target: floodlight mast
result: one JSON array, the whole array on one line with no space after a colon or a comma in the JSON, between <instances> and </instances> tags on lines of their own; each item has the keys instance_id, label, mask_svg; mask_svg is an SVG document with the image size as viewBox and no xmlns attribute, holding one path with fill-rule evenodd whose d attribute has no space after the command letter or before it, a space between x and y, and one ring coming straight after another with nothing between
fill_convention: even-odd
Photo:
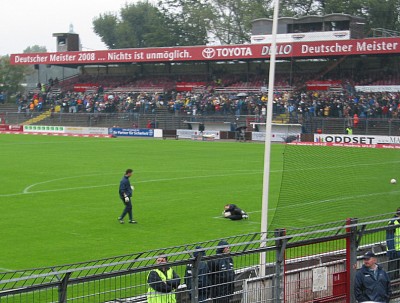
<instances>
[{"instance_id":1,"label":"floodlight mast","mask_svg":"<svg viewBox=\"0 0 400 303\"><path fill-rule=\"evenodd\" d=\"M269 188L270 166L271 142L272 118L273 104L275 71L276 55L276 40L278 23L279 5L279 0L274 0L274 10L272 28L272 39L271 44L269 76L268 95L266 122L265 144L264 161L263 186L261 221L261 247L265 247L267 238L268 226L268 202ZM266 253L262 252L260 255L260 275L265 277L266 271Z\"/></svg>"}]
</instances>

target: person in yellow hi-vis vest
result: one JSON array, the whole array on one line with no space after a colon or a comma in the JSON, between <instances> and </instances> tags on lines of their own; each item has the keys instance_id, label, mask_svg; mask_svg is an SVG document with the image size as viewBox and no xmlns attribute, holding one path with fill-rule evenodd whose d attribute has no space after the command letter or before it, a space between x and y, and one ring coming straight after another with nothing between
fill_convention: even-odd
<instances>
[{"instance_id":1,"label":"person in yellow hi-vis vest","mask_svg":"<svg viewBox=\"0 0 400 303\"><path fill-rule=\"evenodd\" d=\"M147 303L176 303L175 291L180 284L180 278L172 268L167 265L167 256L159 256L156 260L156 264L162 265L161 267L154 269L148 274L147 281L148 285L147 298Z\"/></svg>"},{"instance_id":2,"label":"person in yellow hi-vis vest","mask_svg":"<svg viewBox=\"0 0 400 303\"><path fill-rule=\"evenodd\" d=\"M391 228L386 231L387 256L389 260L388 265L388 272L390 277L392 281L400 277L400 218L400 206L396 211L394 217L390 220L388 224Z\"/></svg>"}]
</instances>

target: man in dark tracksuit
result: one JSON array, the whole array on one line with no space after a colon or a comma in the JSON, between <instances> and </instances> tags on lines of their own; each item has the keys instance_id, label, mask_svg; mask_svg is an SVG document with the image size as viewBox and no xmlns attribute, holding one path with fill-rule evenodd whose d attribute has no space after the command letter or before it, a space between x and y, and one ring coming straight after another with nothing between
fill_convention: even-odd
<instances>
[{"instance_id":1,"label":"man in dark tracksuit","mask_svg":"<svg viewBox=\"0 0 400 303\"><path fill-rule=\"evenodd\" d=\"M248 214L237 206L238 205L232 204L226 204L224 207L223 216L226 218L233 220L237 220L248 219Z\"/></svg>"},{"instance_id":2,"label":"man in dark tracksuit","mask_svg":"<svg viewBox=\"0 0 400 303\"><path fill-rule=\"evenodd\" d=\"M133 219L132 208L132 204L131 199L134 187L132 186L131 185L129 179L133 173L133 169L127 169L124 176L123 177L120 182L119 190L119 194L120 198L124 204L124 209L120 217L118 217L119 222L122 224L124 223L124 218L128 213L129 217L129 223L133 224L138 223Z\"/></svg>"},{"instance_id":3,"label":"man in dark tracksuit","mask_svg":"<svg viewBox=\"0 0 400 303\"><path fill-rule=\"evenodd\" d=\"M354 288L354 292L357 302L389 302L391 294L391 285L389 277L387 273L383 269L380 265L376 264L377 259L375 255L371 250L364 255L364 263L362 267L357 271L355 279Z\"/></svg>"},{"instance_id":4,"label":"man in dark tracksuit","mask_svg":"<svg viewBox=\"0 0 400 303\"><path fill-rule=\"evenodd\" d=\"M210 273L207 262L201 260L198 264L198 302L203 302L207 300L209 296L209 273ZM185 284L187 285L187 289L190 290L192 289L193 271L193 264L188 264L185 271ZM205 250L199 250L201 251L194 252L193 255L196 258L200 257L205 256ZM203 248L200 246L196 246L197 250ZM191 291L189 295L191 299Z\"/></svg>"},{"instance_id":5,"label":"man in dark tracksuit","mask_svg":"<svg viewBox=\"0 0 400 303\"><path fill-rule=\"evenodd\" d=\"M211 289L211 294L214 303L229 303L234 293L234 284L235 276L233 260L229 255L221 259L211 260L208 265L211 273L210 278L212 286ZM219 247L216 251L217 254L228 254L230 251L229 244L225 240L221 240L218 244L218 246L226 246L224 247Z\"/></svg>"}]
</instances>

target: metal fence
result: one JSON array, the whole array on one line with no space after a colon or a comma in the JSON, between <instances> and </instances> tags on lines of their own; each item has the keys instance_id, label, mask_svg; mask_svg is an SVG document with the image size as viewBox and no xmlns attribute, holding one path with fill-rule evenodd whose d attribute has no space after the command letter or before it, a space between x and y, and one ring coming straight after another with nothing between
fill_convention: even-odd
<instances>
[{"instance_id":1,"label":"metal fence","mask_svg":"<svg viewBox=\"0 0 400 303\"><path fill-rule=\"evenodd\" d=\"M155 128L160 128L166 130L187 129L189 126L187 121L208 122L231 123L234 125L246 125L248 131L253 130L250 122L265 122L265 117L252 115L242 116L236 116L232 114L223 115L219 114L194 116L180 113L172 113L164 109L155 111L155 113L73 113L58 112L41 118L42 112L34 112L28 114L24 112L19 113L7 111L0 113L0 122L7 124L33 124L54 126L111 127L115 126L129 128L147 128L148 123L151 121ZM302 125L303 129L303 133L313 133L320 132L326 134L345 134L346 126L353 125L353 135L375 135L400 136L400 119L386 118L360 118L358 124L354 125L352 119L346 118L328 118L309 116L301 116L291 117L286 114L274 114L273 118L273 122L278 123L298 123Z\"/></svg>"},{"instance_id":2,"label":"metal fence","mask_svg":"<svg viewBox=\"0 0 400 303\"><path fill-rule=\"evenodd\" d=\"M180 303L193 303L211 301L221 303L296 302L354 302L352 289L356 267L360 267L362 263L360 259L366 250L373 250L380 262L387 269L388 261L386 251L386 231L391 228L388 223L394 214L383 214L378 216L359 219L351 219L298 229L281 229L270 232L264 241L264 234L256 233L229 237L224 239L228 244L219 239L203 242L142 252L105 259L51 267L0 273L0 302L12 303L33 302L47 303L54 302L111 302L152 302L148 281L150 272L163 266L155 262L159 256L168 257L168 264L179 277L180 286L171 295ZM216 267L215 263L228 265L231 261L234 266L234 280L229 280L229 267ZM391 267L390 273L393 285L397 285L399 269ZM173 303L170 297L164 297L159 303ZM230 247L230 253L215 253L226 247ZM205 263L210 271L201 271ZM191 275L187 275L188 267L191 271ZM395 290L394 297L398 296Z\"/></svg>"}]
</instances>

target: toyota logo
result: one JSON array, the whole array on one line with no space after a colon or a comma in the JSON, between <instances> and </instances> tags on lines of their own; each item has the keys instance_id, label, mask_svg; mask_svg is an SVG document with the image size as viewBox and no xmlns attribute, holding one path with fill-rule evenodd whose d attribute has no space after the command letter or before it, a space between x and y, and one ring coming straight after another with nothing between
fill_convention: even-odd
<instances>
[{"instance_id":1,"label":"toyota logo","mask_svg":"<svg viewBox=\"0 0 400 303\"><path fill-rule=\"evenodd\" d=\"M202 54L205 59L212 59L215 55L216 53L214 49L212 48L205 48L204 50L203 48Z\"/></svg>"}]
</instances>

